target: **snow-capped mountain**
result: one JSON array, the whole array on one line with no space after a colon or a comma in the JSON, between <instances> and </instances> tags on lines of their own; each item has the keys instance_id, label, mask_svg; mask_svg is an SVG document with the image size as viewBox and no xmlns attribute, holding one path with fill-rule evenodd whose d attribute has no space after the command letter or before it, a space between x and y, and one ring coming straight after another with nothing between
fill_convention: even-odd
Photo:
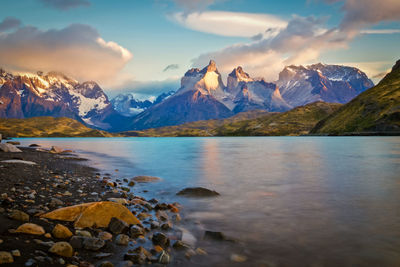
<instances>
[{"instance_id":1,"label":"snow-capped mountain","mask_svg":"<svg viewBox=\"0 0 400 267\"><path fill-rule=\"evenodd\" d=\"M46 74L39 72L35 74L27 73L12 74L0 69L0 99L3 104L0 105L0 117L15 118L24 118L38 116L69 117L84 122L88 125L98 128L110 130L120 121L115 119L118 117L106 95L96 82L90 81L81 83L64 75L65 74L54 72L50 72Z\"/></svg>"},{"instance_id":2,"label":"snow-capped mountain","mask_svg":"<svg viewBox=\"0 0 400 267\"><path fill-rule=\"evenodd\" d=\"M243 71L242 67L236 67L229 75L227 81L226 95L222 102L236 113L256 109L262 109L270 111L286 111L291 108L281 96L280 92L276 84L268 83L263 79L253 79L247 73Z\"/></svg>"},{"instance_id":3,"label":"snow-capped mountain","mask_svg":"<svg viewBox=\"0 0 400 267\"><path fill-rule=\"evenodd\" d=\"M162 101L175 93L175 91L171 91L160 94L156 99L152 101L147 99L143 101L135 98L134 94L130 93L122 94L117 95L116 97L111 100L111 104L112 104L115 110L124 116L131 117L140 113L152 106L156 104L161 103Z\"/></svg>"},{"instance_id":4,"label":"snow-capped mountain","mask_svg":"<svg viewBox=\"0 0 400 267\"><path fill-rule=\"evenodd\" d=\"M132 129L141 129L186 123L192 121L225 118L233 115L232 111L220 101L225 95L223 82L214 61L210 61L210 63L202 70L196 68L188 70L181 80L181 88L174 94L160 103L149 108L135 117L131 125Z\"/></svg>"},{"instance_id":5,"label":"snow-capped mountain","mask_svg":"<svg viewBox=\"0 0 400 267\"><path fill-rule=\"evenodd\" d=\"M312 102L319 101L341 103L346 103L362 92L374 85L372 81L368 79L367 75L358 69L353 67L334 65L327 65L319 63L307 66L287 66L279 75L279 80L275 83L279 86L282 97L293 107L307 104Z\"/></svg>"}]
</instances>

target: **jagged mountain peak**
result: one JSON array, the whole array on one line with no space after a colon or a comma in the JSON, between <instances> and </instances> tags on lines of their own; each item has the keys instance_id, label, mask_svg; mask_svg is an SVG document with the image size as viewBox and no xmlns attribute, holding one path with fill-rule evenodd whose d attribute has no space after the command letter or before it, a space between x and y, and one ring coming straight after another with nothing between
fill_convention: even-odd
<instances>
[{"instance_id":1,"label":"jagged mountain peak","mask_svg":"<svg viewBox=\"0 0 400 267\"><path fill-rule=\"evenodd\" d=\"M203 73L212 72L218 72L216 65L216 62L214 60L210 60L208 65L202 70Z\"/></svg>"},{"instance_id":2,"label":"jagged mountain peak","mask_svg":"<svg viewBox=\"0 0 400 267\"><path fill-rule=\"evenodd\" d=\"M233 69L233 71L229 74L229 78L230 77L236 78L239 81L248 81L252 80L249 74L245 72L241 66L236 67L238 68Z\"/></svg>"}]
</instances>

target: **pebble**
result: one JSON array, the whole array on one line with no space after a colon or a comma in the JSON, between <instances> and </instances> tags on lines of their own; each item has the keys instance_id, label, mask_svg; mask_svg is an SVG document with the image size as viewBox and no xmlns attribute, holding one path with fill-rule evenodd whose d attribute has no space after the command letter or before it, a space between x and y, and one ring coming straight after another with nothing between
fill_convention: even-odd
<instances>
[{"instance_id":1,"label":"pebble","mask_svg":"<svg viewBox=\"0 0 400 267\"><path fill-rule=\"evenodd\" d=\"M98 266L101 267L114 267L114 266L111 262L107 261L103 262Z\"/></svg>"},{"instance_id":2,"label":"pebble","mask_svg":"<svg viewBox=\"0 0 400 267\"><path fill-rule=\"evenodd\" d=\"M119 267L130 267L134 265L132 261L128 260L126 260L121 262L120 261Z\"/></svg>"},{"instance_id":3,"label":"pebble","mask_svg":"<svg viewBox=\"0 0 400 267\"><path fill-rule=\"evenodd\" d=\"M0 238L0 244L4 243L3 242L2 238L1 240Z\"/></svg>"},{"instance_id":4,"label":"pebble","mask_svg":"<svg viewBox=\"0 0 400 267\"><path fill-rule=\"evenodd\" d=\"M9 216L9 218L14 219L12 220L25 221L25 222L29 221L29 215L26 213L22 211L18 210L12 210Z\"/></svg>"},{"instance_id":5,"label":"pebble","mask_svg":"<svg viewBox=\"0 0 400 267\"><path fill-rule=\"evenodd\" d=\"M112 239L113 235L111 233L104 231L102 233L101 231L98 235L98 239L99 238L103 240L108 240Z\"/></svg>"},{"instance_id":6,"label":"pebble","mask_svg":"<svg viewBox=\"0 0 400 267\"><path fill-rule=\"evenodd\" d=\"M114 234L118 234L126 232L129 228L129 225L123 221L117 218L113 217L110 221L109 225L108 226L109 230Z\"/></svg>"},{"instance_id":7,"label":"pebble","mask_svg":"<svg viewBox=\"0 0 400 267\"><path fill-rule=\"evenodd\" d=\"M0 251L0 264L13 263L14 261L12 254L8 252L4 251Z\"/></svg>"},{"instance_id":8,"label":"pebble","mask_svg":"<svg viewBox=\"0 0 400 267\"><path fill-rule=\"evenodd\" d=\"M100 254L96 254L94 257L98 259L102 259L108 257L112 255L112 253L98 253Z\"/></svg>"},{"instance_id":9,"label":"pebble","mask_svg":"<svg viewBox=\"0 0 400 267\"><path fill-rule=\"evenodd\" d=\"M18 233L22 233L36 235L41 235L45 234L45 230L41 226L31 223L25 223L17 228L15 232Z\"/></svg>"},{"instance_id":10,"label":"pebble","mask_svg":"<svg viewBox=\"0 0 400 267\"><path fill-rule=\"evenodd\" d=\"M124 234L120 234L116 237L115 241L117 245L126 246L129 244L129 236L128 236Z\"/></svg>"},{"instance_id":11,"label":"pebble","mask_svg":"<svg viewBox=\"0 0 400 267\"><path fill-rule=\"evenodd\" d=\"M55 238L62 239L67 239L71 237L73 235L71 231L65 226L61 224L57 224L53 229L52 234Z\"/></svg>"},{"instance_id":12,"label":"pebble","mask_svg":"<svg viewBox=\"0 0 400 267\"><path fill-rule=\"evenodd\" d=\"M160 245L162 247L168 247L170 242L168 237L165 234L158 232L153 235L152 240L153 244L158 245Z\"/></svg>"},{"instance_id":13,"label":"pebble","mask_svg":"<svg viewBox=\"0 0 400 267\"><path fill-rule=\"evenodd\" d=\"M58 262L62 265L64 265L66 263L64 259L63 258L59 258Z\"/></svg>"},{"instance_id":14,"label":"pebble","mask_svg":"<svg viewBox=\"0 0 400 267\"><path fill-rule=\"evenodd\" d=\"M74 251L71 245L67 242L56 242L49 250L50 253L56 254L63 257L72 257L74 252Z\"/></svg>"},{"instance_id":15,"label":"pebble","mask_svg":"<svg viewBox=\"0 0 400 267\"><path fill-rule=\"evenodd\" d=\"M132 238L135 238L141 235L144 235L144 231L143 228L140 227L136 225L134 225L130 227L130 234Z\"/></svg>"},{"instance_id":16,"label":"pebble","mask_svg":"<svg viewBox=\"0 0 400 267\"><path fill-rule=\"evenodd\" d=\"M95 238L91 237L92 238L86 237L84 237L83 243L83 247L88 250L96 251L100 249L105 246L105 241L99 238Z\"/></svg>"},{"instance_id":17,"label":"pebble","mask_svg":"<svg viewBox=\"0 0 400 267\"><path fill-rule=\"evenodd\" d=\"M16 257L20 257L21 255L20 251L17 249L16 250L12 250L11 252L12 256Z\"/></svg>"},{"instance_id":18,"label":"pebble","mask_svg":"<svg viewBox=\"0 0 400 267\"><path fill-rule=\"evenodd\" d=\"M83 230L76 230L75 233L76 235L86 237L92 237L92 234L90 232Z\"/></svg>"},{"instance_id":19,"label":"pebble","mask_svg":"<svg viewBox=\"0 0 400 267\"><path fill-rule=\"evenodd\" d=\"M36 262L34 259L29 259L25 262L24 266L28 267L33 266L37 263Z\"/></svg>"},{"instance_id":20,"label":"pebble","mask_svg":"<svg viewBox=\"0 0 400 267\"><path fill-rule=\"evenodd\" d=\"M207 255L207 253L204 249L200 248L198 248L194 251L199 255Z\"/></svg>"},{"instance_id":21,"label":"pebble","mask_svg":"<svg viewBox=\"0 0 400 267\"><path fill-rule=\"evenodd\" d=\"M170 256L167 252L163 251L162 250L158 258L158 262L162 264L168 264L170 261Z\"/></svg>"},{"instance_id":22,"label":"pebble","mask_svg":"<svg viewBox=\"0 0 400 267\"><path fill-rule=\"evenodd\" d=\"M241 263L246 261L247 259L247 257L243 255L236 254L232 254L230 258L232 260L230 261Z\"/></svg>"}]
</instances>

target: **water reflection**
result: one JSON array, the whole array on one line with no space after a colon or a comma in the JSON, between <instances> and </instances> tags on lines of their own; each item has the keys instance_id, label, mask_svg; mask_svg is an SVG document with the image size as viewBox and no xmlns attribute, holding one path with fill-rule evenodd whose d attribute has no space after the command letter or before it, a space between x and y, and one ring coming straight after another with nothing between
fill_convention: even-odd
<instances>
[{"instance_id":1,"label":"water reflection","mask_svg":"<svg viewBox=\"0 0 400 267\"><path fill-rule=\"evenodd\" d=\"M23 139L23 143L35 143L82 150L83 155L90 157L104 170L120 169L118 175L129 176L144 174L159 176L165 179L161 183L139 186L135 190L149 190L148 196L183 202L188 218L195 218L204 229L220 231L241 241L234 244L217 244L200 241L199 245L207 249L211 256L206 258L207 262L195 261L201 265L225 265L230 259L225 255L234 252L246 254L249 259L243 266L256 266L260 264L283 266L400 266L400 138L376 137L334 137L320 138L298 137L276 137L270 138L126 138L98 139ZM174 196L177 191L187 186L203 186L217 190L222 197L200 200L188 200Z\"/></svg>"}]
</instances>

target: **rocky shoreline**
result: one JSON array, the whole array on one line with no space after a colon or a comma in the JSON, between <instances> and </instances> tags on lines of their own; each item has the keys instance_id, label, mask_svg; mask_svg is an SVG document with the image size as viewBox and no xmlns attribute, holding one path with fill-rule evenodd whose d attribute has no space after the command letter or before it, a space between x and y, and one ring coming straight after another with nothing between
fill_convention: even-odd
<instances>
[{"instance_id":1,"label":"rocky shoreline","mask_svg":"<svg viewBox=\"0 0 400 267\"><path fill-rule=\"evenodd\" d=\"M135 183L155 180L157 178L141 176L133 179L113 180L110 175L102 175L96 169L79 163L85 160L58 148L47 150L36 147L20 148L22 152L0 152L0 235L0 265L5 266L101 266L103 267L118 266L147 265L146 264L184 266L190 264L190 258L194 256L203 256L208 253L203 249L197 248L185 241L185 235L179 227L180 215L180 207L178 203L162 203L155 199L147 200L130 192Z\"/></svg>"}]
</instances>

